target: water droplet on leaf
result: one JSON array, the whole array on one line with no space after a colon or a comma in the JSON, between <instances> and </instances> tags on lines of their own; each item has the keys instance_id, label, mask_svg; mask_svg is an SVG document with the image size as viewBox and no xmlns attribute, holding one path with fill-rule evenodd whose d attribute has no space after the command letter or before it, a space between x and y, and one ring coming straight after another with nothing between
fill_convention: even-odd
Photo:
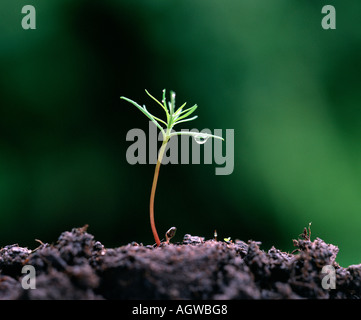
<instances>
[{"instance_id":1,"label":"water droplet on leaf","mask_svg":"<svg viewBox=\"0 0 361 320\"><path fill-rule=\"evenodd\" d=\"M195 136L194 137L195 141L199 144L203 144L208 140L209 136L204 134L199 134Z\"/></svg>"}]
</instances>

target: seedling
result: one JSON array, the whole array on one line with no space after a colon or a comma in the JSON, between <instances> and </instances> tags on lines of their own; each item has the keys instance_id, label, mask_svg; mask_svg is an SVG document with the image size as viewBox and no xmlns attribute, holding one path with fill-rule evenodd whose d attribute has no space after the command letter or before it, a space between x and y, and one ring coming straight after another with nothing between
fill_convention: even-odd
<instances>
[{"instance_id":1,"label":"seedling","mask_svg":"<svg viewBox=\"0 0 361 320\"><path fill-rule=\"evenodd\" d=\"M120 98L129 102L135 106L151 120L159 129L162 133L163 138L163 142L159 151L152 186L150 200L150 221L153 234L157 246L159 246L161 242L156 229L154 219L154 202L155 194L159 173L160 165L162 161L167 144L170 138L177 135L188 135L193 137L197 143L202 144L206 142L210 138L214 138L224 140L222 137L205 133L185 132L172 132L174 126L181 123L191 121L197 118L198 116L189 117L197 108L196 104L189 108L185 109L186 103L182 105L176 111L175 102L176 93L172 91L170 93L170 101L166 102L166 91L164 88L163 93L162 102L159 101L146 90L145 90L149 97L151 98L164 109L166 116L166 121L163 120L151 114L147 109L145 105L141 106L132 100L125 97ZM171 237L169 237L168 231L166 235L166 242L168 243ZM160 125L162 124L166 127L164 128Z\"/></svg>"},{"instance_id":2,"label":"seedling","mask_svg":"<svg viewBox=\"0 0 361 320\"><path fill-rule=\"evenodd\" d=\"M214 240L217 241L217 235L218 237L217 232L215 229L214 234Z\"/></svg>"},{"instance_id":3,"label":"seedling","mask_svg":"<svg viewBox=\"0 0 361 320\"><path fill-rule=\"evenodd\" d=\"M166 243L168 244L170 240L170 239L174 237L177 229L175 228L177 227L171 227L166 233L165 235L166 239Z\"/></svg>"},{"instance_id":4,"label":"seedling","mask_svg":"<svg viewBox=\"0 0 361 320\"><path fill-rule=\"evenodd\" d=\"M227 243L231 243L232 242L231 237L227 237L229 238L224 238L224 241Z\"/></svg>"}]
</instances>

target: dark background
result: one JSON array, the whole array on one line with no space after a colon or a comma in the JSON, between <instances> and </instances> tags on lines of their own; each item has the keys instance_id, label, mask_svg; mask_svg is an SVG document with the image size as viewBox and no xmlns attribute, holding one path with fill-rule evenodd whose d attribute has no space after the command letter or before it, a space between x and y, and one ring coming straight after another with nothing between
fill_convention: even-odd
<instances>
[{"instance_id":1,"label":"dark background","mask_svg":"<svg viewBox=\"0 0 361 320\"><path fill-rule=\"evenodd\" d=\"M80 1L60 0L6 1L0 5L0 247L14 242L35 249L34 238L53 243L62 231L89 223L89 231L106 246L118 246L134 241L153 244L148 208L154 165L128 165L125 155L130 143L124 138L131 128L148 129L148 119L134 107L118 98L125 95L157 113L159 107L144 94L146 88L160 100L162 88L176 91L178 103L198 104L198 119L179 128L235 129L235 169L230 176L215 176L215 165L168 165L161 168L155 204L156 222L161 237L171 225L179 229L174 241L180 241L185 233L211 238L216 228L220 239L225 237L260 240L267 251L272 245L286 251L293 251L292 240L312 221L312 238L317 236L340 247L338 262L344 266L361 262L360 228L361 222L361 111L360 107L361 93L361 3L357 1L272 0L216 1L211 0L155 1ZM337 30L323 30L321 8L327 4L335 5L337 16ZM36 8L36 30L23 30L21 8L29 3Z\"/></svg>"}]
</instances>

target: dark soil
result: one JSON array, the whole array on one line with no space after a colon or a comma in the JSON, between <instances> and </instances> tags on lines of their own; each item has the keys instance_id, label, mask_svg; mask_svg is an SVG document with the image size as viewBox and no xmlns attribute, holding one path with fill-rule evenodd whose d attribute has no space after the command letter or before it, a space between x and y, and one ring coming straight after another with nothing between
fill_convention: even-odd
<instances>
[{"instance_id":1,"label":"dark soil","mask_svg":"<svg viewBox=\"0 0 361 320\"><path fill-rule=\"evenodd\" d=\"M361 298L361 264L342 268L334 261L338 252L337 247L318 238L311 242L306 229L299 239L293 241L296 249L292 254L283 252L273 247L267 252L260 249L260 242L252 241L245 242L238 240L230 242L212 240L186 235L182 243L164 244L158 247L140 245L135 243L112 249L107 249L82 227L61 234L55 245L42 243L34 251L14 245L9 245L0 249L0 299L230 299L287 299L310 298L330 299L339 298ZM32 265L36 271L36 289L22 289L22 282L24 275L21 268L25 265ZM334 266L336 274L336 289L323 289L321 283L325 274L321 272L324 265Z\"/></svg>"}]
</instances>

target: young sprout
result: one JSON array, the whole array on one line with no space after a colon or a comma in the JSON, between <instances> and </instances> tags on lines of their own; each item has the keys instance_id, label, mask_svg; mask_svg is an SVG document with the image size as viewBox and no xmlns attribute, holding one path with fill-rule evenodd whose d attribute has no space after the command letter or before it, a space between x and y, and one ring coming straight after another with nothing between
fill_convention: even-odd
<instances>
[{"instance_id":1,"label":"young sprout","mask_svg":"<svg viewBox=\"0 0 361 320\"><path fill-rule=\"evenodd\" d=\"M217 237L218 235L216 229L214 232L214 240L217 241Z\"/></svg>"},{"instance_id":2,"label":"young sprout","mask_svg":"<svg viewBox=\"0 0 361 320\"><path fill-rule=\"evenodd\" d=\"M177 227L171 227L166 233L165 235L166 239L166 243L169 244L170 239L172 239L175 235L177 229L175 228Z\"/></svg>"},{"instance_id":3,"label":"young sprout","mask_svg":"<svg viewBox=\"0 0 361 320\"><path fill-rule=\"evenodd\" d=\"M229 238L224 238L224 241L227 243L231 243L232 242L231 237L227 237Z\"/></svg>"},{"instance_id":4,"label":"young sprout","mask_svg":"<svg viewBox=\"0 0 361 320\"><path fill-rule=\"evenodd\" d=\"M135 106L151 120L158 128L162 132L163 142L159 151L152 186L150 200L150 219L151 227L157 246L161 243L155 226L154 217L154 202L155 194L159 173L160 165L162 161L167 144L170 138L177 135L188 135L193 137L199 143L205 143L210 138L215 138L224 140L222 137L205 133L185 132L172 132L173 127L178 124L196 119L198 116L189 117L197 108L196 104L189 108L185 109L186 103L182 105L176 110L175 101L176 94L172 90L170 93L170 101L166 102L166 91L164 88L163 93L162 102L159 101L146 90L145 90L149 97L153 99L166 113L166 121L163 120L151 114L147 109L145 105L141 106L132 100L122 96L121 98L129 102ZM170 238L171 237L166 237L168 243ZM163 129L162 123L165 127Z\"/></svg>"}]
</instances>

